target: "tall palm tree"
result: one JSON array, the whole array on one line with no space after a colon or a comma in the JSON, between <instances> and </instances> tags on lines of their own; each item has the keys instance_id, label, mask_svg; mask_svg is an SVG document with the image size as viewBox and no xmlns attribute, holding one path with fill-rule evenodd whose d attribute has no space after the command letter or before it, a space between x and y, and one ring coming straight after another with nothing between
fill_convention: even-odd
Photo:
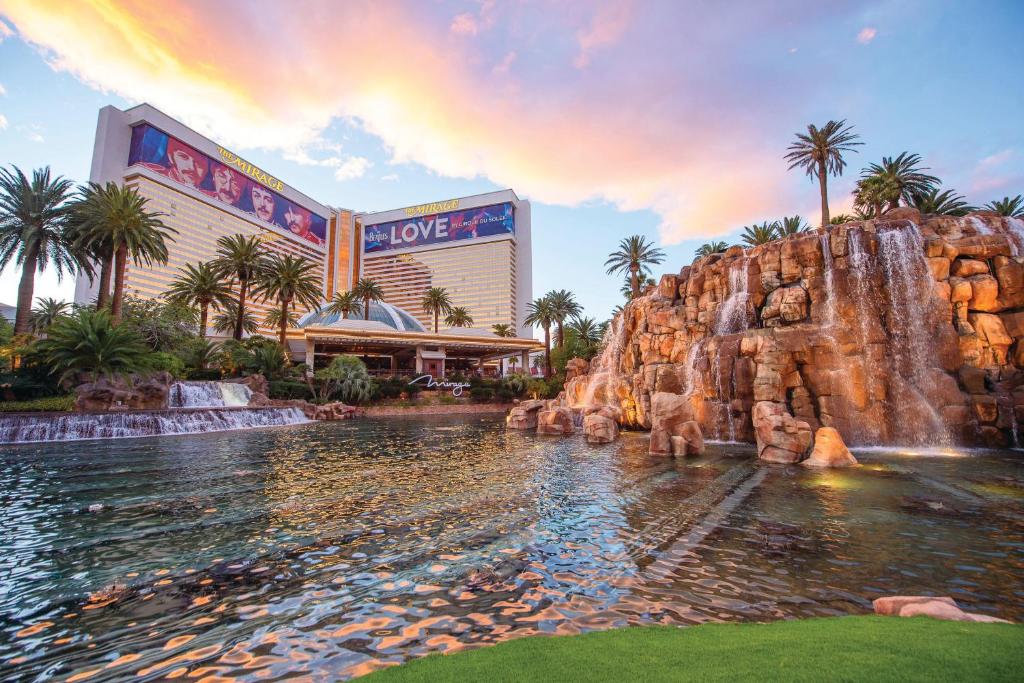
<instances>
[{"instance_id":1,"label":"tall palm tree","mask_svg":"<svg viewBox=\"0 0 1024 683\"><path fill-rule=\"evenodd\" d=\"M561 349L564 345L564 321L569 317L578 315L582 310L581 306L576 301L573 293L567 290L554 290L547 293L546 297L549 301L552 308L552 312L557 328L557 346Z\"/></svg>"},{"instance_id":2,"label":"tall palm tree","mask_svg":"<svg viewBox=\"0 0 1024 683\"><path fill-rule=\"evenodd\" d=\"M275 254L267 258L259 272L254 290L254 297L259 297L263 301L274 299L280 308L276 321L278 325L279 341L287 358L287 330L291 307L296 304L311 309L316 308L321 298L321 278L314 272L318 266L312 261L289 254L282 256Z\"/></svg>"},{"instance_id":3,"label":"tall palm tree","mask_svg":"<svg viewBox=\"0 0 1024 683\"><path fill-rule=\"evenodd\" d=\"M84 188L75 204L72 213L77 248L84 251L92 245L102 244L113 251L113 294L111 300L111 320L115 325L121 320L126 265L129 258L137 265L166 264L168 257L167 241L177 231L165 225L159 218L164 214L147 209L148 199L140 195L136 188L109 182L104 186L92 182Z\"/></svg>"},{"instance_id":4,"label":"tall palm tree","mask_svg":"<svg viewBox=\"0 0 1024 683\"><path fill-rule=\"evenodd\" d=\"M443 313L447 314L451 311L452 303L450 296L445 288L437 287L432 287L425 292L421 302L421 307L424 312L431 313L434 319L434 333L437 334L440 314Z\"/></svg>"},{"instance_id":5,"label":"tall palm tree","mask_svg":"<svg viewBox=\"0 0 1024 683\"><path fill-rule=\"evenodd\" d=\"M646 273L650 271L649 266L659 264L665 259L665 253L640 235L633 235L620 241L618 249L610 254L604 265L607 266L607 274L621 273L629 275L631 285L632 297L637 298L640 294L638 278L641 272Z\"/></svg>"},{"instance_id":6,"label":"tall palm tree","mask_svg":"<svg viewBox=\"0 0 1024 683\"><path fill-rule=\"evenodd\" d=\"M515 337L516 333L509 324L499 323L492 325L492 330L495 335L499 337Z\"/></svg>"},{"instance_id":7,"label":"tall palm tree","mask_svg":"<svg viewBox=\"0 0 1024 683\"><path fill-rule=\"evenodd\" d=\"M66 227L72 183L60 177L51 179L49 167L35 170L30 181L17 166L10 171L0 168L0 270L13 261L22 267L18 290L14 334L27 334L32 330L31 309L34 296L34 278L37 271L41 272L52 262L59 279L66 272L74 272L77 262L67 235Z\"/></svg>"},{"instance_id":8,"label":"tall palm tree","mask_svg":"<svg viewBox=\"0 0 1024 683\"><path fill-rule=\"evenodd\" d=\"M326 313L340 315L344 318L348 318L349 314L358 308L359 301L352 291L346 291L344 292L336 292L326 309Z\"/></svg>"},{"instance_id":9,"label":"tall palm tree","mask_svg":"<svg viewBox=\"0 0 1024 683\"><path fill-rule=\"evenodd\" d=\"M238 324L239 319L237 302L231 301L225 306L221 312L214 316L211 322L215 331L222 333L234 333ZM242 331L247 334L255 334L259 328L259 322L255 315L246 309L241 317L242 325Z\"/></svg>"},{"instance_id":10,"label":"tall palm tree","mask_svg":"<svg viewBox=\"0 0 1024 683\"><path fill-rule=\"evenodd\" d=\"M761 224L754 224L750 226L746 226L741 236L741 241L748 246L755 246L769 242L777 238L778 223L769 223L765 221Z\"/></svg>"},{"instance_id":11,"label":"tall palm tree","mask_svg":"<svg viewBox=\"0 0 1024 683\"><path fill-rule=\"evenodd\" d=\"M776 233L779 237L783 237L806 232L810 230L810 226L804 222L800 215L793 216L786 216L775 223L776 227Z\"/></svg>"},{"instance_id":12,"label":"tall palm tree","mask_svg":"<svg viewBox=\"0 0 1024 683\"><path fill-rule=\"evenodd\" d=\"M281 308L273 308L267 312L262 321L263 327L271 329L277 329L281 326L282 316ZM289 309L285 323L286 327L295 327L300 319L298 315Z\"/></svg>"},{"instance_id":13,"label":"tall palm tree","mask_svg":"<svg viewBox=\"0 0 1024 683\"><path fill-rule=\"evenodd\" d=\"M976 209L966 203L963 196L956 194L952 189L941 191L934 187L925 192L913 194L911 204L923 214L931 214L957 216L963 216Z\"/></svg>"},{"instance_id":14,"label":"tall palm tree","mask_svg":"<svg viewBox=\"0 0 1024 683\"><path fill-rule=\"evenodd\" d=\"M1007 196L1000 200L994 200L985 205L986 210L994 211L1005 217L1024 218L1024 196L1018 195L1012 198Z\"/></svg>"},{"instance_id":15,"label":"tall palm tree","mask_svg":"<svg viewBox=\"0 0 1024 683\"><path fill-rule=\"evenodd\" d=\"M896 157L883 157L881 164L871 164L861 172L861 179L876 177L887 179L896 190L896 196L889 200L889 208L896 208L899 204L901 199L908 205L912 204L914 194L924 194L941 183L938 178L923 172L930 169L918 167L922 158L917 154L903 152Z\"/></svg>"},{"instance_id":16,"label":"tall palm tree","mask_svg":"<svg viewBox=\"0 0 1024 683\"><path fill-rule=\"evenodd\" d=\"M456 306L451 308L446 317L445 322L448 327L472 327L473 323L473 318L465 307L460 307Z\"/></svg>"},{"instance_id":17,"label":"tall palm tree","mask_svg":"<svg viewBox=\"0 0 1024 683\"><path fill-rule=\"evenodd\" d=\"M231 289L221 278L220 274L212 263L200 263L196 265L188 264L183 268L179 268L180 273L171 284L165 296L169 301L199 308L199 334L202 339L206 337L209 309L212 304L219 309L223 308L233 299Z\"/></svg>"},{"instance_id":18,"label":"tall palm tree","mask_svg":"<svg viewBox=\"0 0 1024 683\"><path fill-rule=\"evenodd\" d=\"M63 301L59 301L54 298L42 297L38 299L37 307L32 310L31 315L31 323L33 332L37 334L46 332L55 322L68 314L71 309L71 305L67 302Z\"/></svg>"},{"instance_id":19,"label":"tall palm tree","mask_svg":"<svg viewBox=\"0 0 1024 683\"><path fill-rule=\"evenodd\" d=\"M524 322L528 325L541 327L544 331L545 355L545 378L550 378L551 372L550 351L551 351L550 328L555 319L553 309L549 300L546 297L542 297L527 303L527 316Z\"/></svg>"},{"instance_id":20,"label":"tall palm tree","mask_svg":"<svg viewBox=\"0 0 1024 683\"><path fill-rule=\"evenodd\" d=\"M384 293L382 289L374 280L367 278L362 278L356 282L352 291L356 298L363 301L364 307L364 320L369 320L369 309L371 301L378 302L384 300Z\"/></svg>"},{"instance_id":21,"label":"tall palm tree","mask_svg":"<svg viewBox=\"0 0 1024 683\"><path fill-rule=\"evenodd\" d=\"M641 292L645 291L649 287L656 284L653 278L646 274L641 274L638 279L638 287ZM627 279L620 289L620 291L628 302L633 299L633 290L631 281Z\"/></svg>"},{"instance_id":22,"label":"tall palm tree","mask_svg":"<svg viewBox=\"0 0 1024 683\"><path fill-rule=\"evenodd\" d=\"M806 134L796 133L796 139L789 147L785 158L790 162L789 169L804 168L809 177L818 179L821 199L821 226L829 225L829 213L827 187L827 178L828 174L840 176L846 164L842 153L856 151L854 147L864 144L859 141L859 135L855 134L852 126L847 126L845 120L839 121L830 120L820 129L813 125L808 125Z\"/></svg>"},{"instance_id":23,"label":"tall palm tree","mask_svg":"<svg viewBox=\"0 0 1024 683\"><path fill-rule=\"evenodd\" d=\"M728 249L728 244L723 241L713 241L711 242L705 243L695 251L695 256L700 257L708 256L710 254L723 252Z\"/></svg>"},{"instance_id":24,"label":"tall palm tree","mask_svg":"<svg viewBox=\"0 0 1024 683\"><path fill-rule=\"evenodd\" d=\"M588 346L592 346L597 344L601 341L602 335L600 327L594 319L589 317L574 316L568 327L570 331L574 333L579 340Z\"/></svg>"},{"instance_id":25,"label":"tall palm tree","mask_svg":"<svg viewBox=\"0 0 1024 683\"><path fill-rule=\"evenodd\" d=\"M854 192L854 206L859 209L865 214L872 218L880 218L887 206L891 207L898 204L900 193L899 185L893 177L884 175L875 175L858 179Z\"/></svg>"},{"instance_id":26,"label":"tall palm tree","mask_svg":"<svg viewBox=\"0 0 1024 683\"><path fill-rule=\"evenodd\" d=\"M218 239L217 257L214 261L214 266L222 277L231 277L235 279L238 287L237 302L234 308L236 318L233 335L236 340L241 340L245 325L244 320L246 313L246 299L250 285L257 276L261 268L265 255L264 250L258 237L237 234L229 236L224 236Z\"/></svg>"}]
</instances>

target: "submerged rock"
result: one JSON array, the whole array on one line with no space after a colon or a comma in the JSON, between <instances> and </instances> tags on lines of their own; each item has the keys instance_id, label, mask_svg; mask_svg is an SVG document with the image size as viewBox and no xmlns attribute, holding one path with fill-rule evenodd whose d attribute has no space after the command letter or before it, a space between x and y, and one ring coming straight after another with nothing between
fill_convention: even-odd
<instances>
[{"instance_id":1,"label":"submerged rock","mask_svg":"<svg viewBox=\"0 0 1024 683\"><path fill-rule=\"evenodd\" d=\"M672 454L678 456L700 455L704 452L705 448L703 437L699 423L693 420L682 423L678 428L678 434L671 436L671 446Z\"/></svg>"},{"instance_id":2,"label":"submerged rock","mask_svg":"<svg viewBox=\"0 0 1024 683\"><path fill-rule=\"evenodd\" d=\"M537 417L537 433L540 435L566 435L573 434L575 430L572 411L567 408L561 407L555 407L551 409L540 411Z\"/></svg>"},{"instance_id":3,"label":"submerged rock","mask_svg":"<svg viewBox=\"0 0 1024 683\"><path fill-rule=\"evenodd\" d=\"M587 441L594 444L609 443L615 440L618 436L618 426L614 420L606 416L599 413L592 413L584 417L583 426L583 430Z\"/></svg>"},{"instance_id":4,"label":"submerged rock","mask_svg":"<svg viewBox=\"0 0 1024 683\"><path fill-rule=\"evenodd\" d=\"M520 402L511 409L506 419L506 426L510 429L533 430L537 429L537 417L538 413L545 405L544 401L534 400Z\"/></svg>"},{"instance_id":5,"label":"submerged rock","mask_svg":"<svg viewBox=\"0 0 1024 683\"><path fill-rule=\"evenodd\" d=\"M859 464L855 457L850 453L838 431L830 427L821 427L815 433L813 449L809 458L800 463L807 467L846 467L855 466Z\"/></svg>"},{"instance_id":6,"label":"submerged rock","mask_svg":"<svg viewBox=\"0 0 1024 683\"><path fill-rule=\"evenodd\" d=\"M903 617L926 616L942 620L994 623L1014 623L1009 621L988 615L966 612L960 608L954 600L947 596L938 597L928 596L892 596L877 599L873 601L873 607L876 614Z\"/></svg>"},{"instance_id":7,"label":"submerged rock","mask_svg":"<svg viewBox=\"0 0 1024 683\"><path fill-rule=\"evenodd\" d=\"M794 463L799 461L807 451L811 442L811 428L805 421L798 420L788 413L783 404L767 401L761 401L756 404L753 411L753 422L759 458L766 461L776 463Z\"/></svg>"}]
</instances>

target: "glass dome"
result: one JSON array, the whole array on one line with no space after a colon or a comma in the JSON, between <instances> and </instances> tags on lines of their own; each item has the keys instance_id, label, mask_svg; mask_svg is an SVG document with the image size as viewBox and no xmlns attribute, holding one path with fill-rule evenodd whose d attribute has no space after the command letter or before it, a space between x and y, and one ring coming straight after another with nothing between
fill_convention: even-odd
<instances>
[{"instance_id":1,"label":"glass dome","mask_svg":"<svg viewBox=\"0 0 1024 683\"><path fill-rule=\"evenodd\" d=\"M385 302L371 302L369 306L369 320L381 323L399 331L418 332L427 332L422 324L406 311ZM300 328L311 327L330 327L342 320L341 314L327 312L326 307L308 313L300 319L298 324ZM351 312L347 321L343 325L356 325L363 320L363 304L359 303L357 310Z\"/></svg>"}]
</instances>

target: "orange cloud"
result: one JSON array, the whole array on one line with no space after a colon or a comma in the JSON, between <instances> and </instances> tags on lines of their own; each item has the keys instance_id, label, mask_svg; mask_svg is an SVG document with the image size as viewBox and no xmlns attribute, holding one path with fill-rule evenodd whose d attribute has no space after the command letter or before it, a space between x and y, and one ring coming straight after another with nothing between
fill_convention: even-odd
<instances>
[{"instance_id":1,"label":"orange cloud","mask_svg":"<svg viewBox=\"0 0 1024 683\"><path fill-rule=\"evenodd\" d=\"M499 43L491 60L477 60L471 40L436 40L447 33L451 19L426 16L422 5L334 3L216 3L83 0L58 5L30 0L0 0L0 9L23 39L39 47L54 68L70 71L85 82L136 101L149 102L213 138L238 148L263 147L291 151L316 143L331 120L342 116L380 138L398 162L415 162L449 177L485 177L540 202L571 205L593 200L613 202L621 210L652 210L661 216L660 236L669 245L690 237L721 235L748 221L788 212L779 182L784 166L775 144L765 142L755 126L738 126L720 111L705 110L699 91L679 104L657 102L675 87L653 76L645 83L639 74L609 83L569 66L559 78L545 81L545 72L527 73L521 58L513 75L492 67L511 46ZM628 14L608 9L565 30L565 47L576 42L582 56L616 43L628 24Z\"/></svg>"}]
</instances>

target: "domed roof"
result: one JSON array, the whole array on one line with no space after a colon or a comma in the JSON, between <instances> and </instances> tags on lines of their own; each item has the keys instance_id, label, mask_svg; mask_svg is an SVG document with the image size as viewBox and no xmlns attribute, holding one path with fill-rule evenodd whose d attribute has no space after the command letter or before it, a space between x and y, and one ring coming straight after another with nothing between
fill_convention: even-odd
<instances>
[{"instance_id":1,"label":"domed roof","mask_svg":"<svg viewBox=\"0 0 1024 683\"><path fill-rule=\"evenodd\" d=\"M418 332L427 332L422 324L406 311L390 304L383 302L370 302L369 309L369 321L382 324L399 331ZM332 313L325 310L327 306L315 311L308 313L299 320L298 324L299 328L312 327L343 327L352 328L366 322L363 318L363 306L361 302L356 310L351 312L348 319L343 319L340 313Z\"/></svg>"}]
</instances>

